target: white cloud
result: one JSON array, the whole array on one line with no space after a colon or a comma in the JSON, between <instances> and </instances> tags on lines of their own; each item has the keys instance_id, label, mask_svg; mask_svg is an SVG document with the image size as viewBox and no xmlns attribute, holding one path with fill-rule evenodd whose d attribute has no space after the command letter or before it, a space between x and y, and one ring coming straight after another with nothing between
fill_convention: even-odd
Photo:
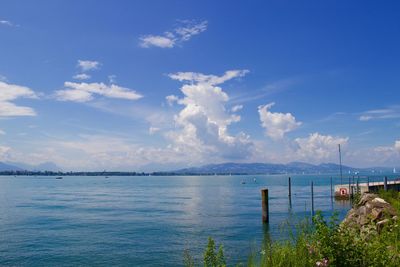
<instances>
[{"instance_id":1,"label":"white cloud","mask_svg":"<svg viewBox=\"0 0 400 267\"><path fill-rule=\"evenodd\" d=\"M265 134L275 140L278 140L283 138L285 134L298 128L302 123L296 121L295 117L290 113L273 113L268 110L276 103L271 103L266 105L258 107L258 110L262 127L265 128Z\"/></svg>"},{"instance_id":2,"label":"white cloud","mask_svg":"<svg viewBox=\"0 0 400 267\"><path fill-rule=\"evenodd\" d=\"M232 113L233 112L236 112L242 109L243 107L243 105L235 105L235 106L231 108Z\"/></svg>"},{"instance_id":3,"label":"white cloud","mask_svg":"<svg viewBox=\"0 0 400 267\"><path fill-rule=\"evenodd\" d=\"M0 135L5 135L7 133L5 131L0 129Z\"/></svg>"},{"instance_id":4,"label":"white cloud","mask_svg":"<svg viewBox=\"0 0 400 267\"><path fill-rule=\"evenodd\" d=\"M201 161L205 159L216 158L220 157L226 159L235 159L248 157L251 152L252 143L247 135L243 133L233 136L228 133L228 128L232 123L240 121L240 116L231 113L226 109L225 105L229 98L226 92L216 85L237 77L245 75L248 71L237 70L225 72L223 76L207 75L198 73L186 72L181 72L169 75L172 79L190 82L189 84L184 84L181 88L184 97L178 100L178 104L185 106L175 117L176 129L167 133L167 137L173 142L173 148L177 151L184 153L192 160L196 160Z\"/></svg>"},{"instance_id":5,"label":"white cloud","mask_svg":"<svg viewBox=\"0 0 400 267\"><path fill-rule=\"evenodd\" d=\"M4 82L0 81L0 117L17 116L35 116L36 112L30 107L18 106L11 101L13 101L19 98L38 98L34 91L27 87L11 84Z\"/></svg>"},{"instance_id":6,"label":"white cloud","mask_svg":"<svg viewBox=\"0 0 400 267\"><path fill-rule=\"evenodd\" d=\"M0 25L3 25L11 27L15 25L11 22L7 20L0 20Z\"/></svg>"},{"instance_id":7,"label":"white cloud","mask_svg":"<svg viewBox=\"0 0 400 267\"><path fill-rule=\"evenodd\" d=\"M171 106L180 99L176 96L174 95L169 95L165 97L167 98L166 99L169 106Z\"/></svg>"},{"instance_id":8,"label":"white cloud","mask_svg":"<svg viewBox=\"0 0 400 267\"><path fill-rule=\"evenodd\" d=\"M140 46L146 48L150 48L148 47L154 46L162 48L170 48L174 47L175 43L175 41L174 39L163 36L151 35L146 35L140 38Z\"/></svg>"},{"instance_id":9,"label":"white cloud","mask_svg":"<svg viewBox=\"0 0 400 267\"><path fill-rule=\"evenodd\" d=\"M0 74L0 81L7 82L7 77L3 75Z\"/></svg>"},{"instance_id":10,"label":"white cloud","mask_svg":"<svg viewBox=\"0 0 400 267\"><path fill-rule=\"evenodd\" d=\"M139 45L144 48L148 48L153 46L163 48L172 48L178 44L183 42L188 41L194 36L199 34L207 29L208 21L203 21L199 23L192 21L181 21L181 25L172 31L168 31L161 35L152 35L154 34L145 35L139 38Z\"/></svg>"},{"instance_id":11,"label":"white cloud","mask_svg":"<svg viewBox=\"0 0 400 267\"><path fill-rule=\"evenodd\" d=\"M149 130L149 134L152 135L160 131L161 129L157 127L150 127Z\"/></svg>"},{"instance_id":12,"label":"white cloud","mask_svg":"<svg viewBox=\"0 0 400 267\"><path fill-rule=\"evenodd\" d=\"M4 161L8 159L9 155L9 153L11 150L11 148L9 147L0 145L0 161Z\"/></svg>"},{"instance_id":13,"label":"white cloud","mask_svg":"<svg viewBox=\"0 0 400 267\"><path fill-rule=\"evenodd\" d=\"M80 80L86 80L91 78L91 76L85 73L79 73L81 74L77 74L73 76L73 79Z\"/></svg>"},{"instance_id":14,"label":"white cloud","mask_svg":"<svg viewBox=\"0 0 400 267\"><path fill-rule=\"evenodd\" d=\"M84 72L97 69L100 67L101 63L97 61L83 60L78 60L78 62L77 67L78 67Z\"/></svg>"},{"instance_id":15,"label":"white cloud","mask_svg":"<svg viewBox=\"0 0 400 267\"><path fill-rule=\"evenodd\" d=\"M396 150L400 152L400 140L398 140L396 141L394 146Z\"/></svg>"},{"instance_id":16,"label":"white cloud","mask_svg":"<svg viewBox=\"0 0 400 267\"><path fill-rule=\"evenodd\" d=\"M390 106L386 108L380 109L369 110L362 113L359 118L360 121L380 120L389 119L396 119L400 118L400 108L399 104L394 106Z\"/></svg>"},{"instance_id":17,"label":"white cloud","mask_svg":"<svg viewBox=\"0 0 400 267\"><path fill-rule=\"evenodd\" d=\"M306 138L295 138L294 142L296 157L301 160L305 160L308 162L316 163L332 161L336 161L338 156L338 144L345 146L347 145L349 138L347 137L334 137L330 135L322 135L317 132L312 134L311 134Z\"/></svg>"},{"instance_id":18,"label":"white cloud","mask_svg":"<svg viewBox=\"0 0 400 267\"><path fill-rule=\"evenodd\" d=\"M143 97L142 95L131 89L118 86L113 84L109 85L102 83L84 83L64 82L65 89L56 91L56 98L61 101L87 102L93 99L93 95L97 94L103 96L110 98L115 98L131 100L137 100Z\"/></svg>"}]
</instances>

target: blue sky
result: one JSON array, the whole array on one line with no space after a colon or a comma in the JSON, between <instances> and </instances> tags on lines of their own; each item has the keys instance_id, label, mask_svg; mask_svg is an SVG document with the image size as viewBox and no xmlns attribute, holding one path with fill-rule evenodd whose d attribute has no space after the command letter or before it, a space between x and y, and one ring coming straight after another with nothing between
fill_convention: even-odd
<instances>
[{"instance_id":1,"label":"blue sky","mask_svg":"<svg viewBox=\"0 0 400 267\"><path fill-rule=\"evenodd\" d=\"M279 162L302 161L313 163L337 162L337 143L343 144L344 164L356 166L399 166L400 158L400 34L399 3L387 0L384 4L373 1L87 1L0 1L0 161L36 164L49 161L54 162L65 170L160 170L219 162Z\"/></svg>"}]
</instances>

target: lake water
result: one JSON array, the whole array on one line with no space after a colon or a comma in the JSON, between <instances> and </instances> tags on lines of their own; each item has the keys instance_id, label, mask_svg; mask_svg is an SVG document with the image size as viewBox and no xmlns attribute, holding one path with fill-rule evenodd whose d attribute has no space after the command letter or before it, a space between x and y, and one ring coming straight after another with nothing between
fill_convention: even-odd
<instances>
[{"instance_id":1,"label":"lake water","mask_svg":"<svg viewBox=\"0 0 400 267\"><path fill-rule=\"evenodd\" d=\"M14 177L0 176L0 266L178 266L182 265L182 254L185 249L189 249L196 258L201 258L208 236L212 236L218 244L224 243L228 263L245 262L251 248L261 241L266 231L276 238L283 237L280 233L282 224L289 219L309 216L311 207L310 190L310 181L314 180L315 210L322 210L325 215L330 215L334 209L338 209L342 218L349 208L349 203L334 203L330 197L330 176L292 176L292 208L289 207L288 195L287 176L257 176L228 176L120 177L65 177L61 181L51 177ZM270 222L268 227L263 226L261 219L261 199L260 190L264 187L269 187L270 203ZM247 184L240 184L243 179Z\"/></svg>"}]
</instances>

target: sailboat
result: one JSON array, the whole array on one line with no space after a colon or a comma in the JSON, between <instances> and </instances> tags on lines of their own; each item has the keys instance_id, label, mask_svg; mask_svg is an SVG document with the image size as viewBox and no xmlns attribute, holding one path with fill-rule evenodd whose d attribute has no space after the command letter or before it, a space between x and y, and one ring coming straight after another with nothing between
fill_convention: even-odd
<instances>
[{"instance_id":1,"label":"sailboat","mask_svg":"<svg viewBox=\"0 0 400 267\"><path fill-rule=\"evenodd\" d=\"M395 175L396 171L396 168L393 168L393 172Z\"/></svg>"}]
</instances>

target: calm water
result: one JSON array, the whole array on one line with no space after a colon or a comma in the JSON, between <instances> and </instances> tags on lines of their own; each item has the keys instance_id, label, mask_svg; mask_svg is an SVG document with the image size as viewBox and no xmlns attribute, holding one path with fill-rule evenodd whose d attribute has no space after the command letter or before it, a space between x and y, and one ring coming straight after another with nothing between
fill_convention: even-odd
<instances>
[{"instance_id":1,"label":"calm water","mask_svg":"<svg viewBox=\"0 0 400 267\"><path fill-rule=\"evenodd\" d=\"M314 180L315 208L323 211L327 216L335 209L339 209L342 218L350 205L346 204L332 203L330 196L330 176L292 176L292 203L291 216L288 199L287 176L252 176L154 177L111 177L107 180L103 177L65 177L61 180L57 180L53 177L0 177L0 266L7 266L127 266L178 266L182 264L182 252L188 248L196 257L200 257L209 235L224 245L229 263L245 261L250 249L260 242L267 230L274 237L280 236L281 224L290 218L300 218L310 214L310 181ZM263 227L261 220L261 201L260 190L264 187L268 187L270 196L270 227ZM247 184L241 184L241 180L246 180ZM257 183L253 183L253 178L257 178Z\"/></svg>"}]
</instances>

